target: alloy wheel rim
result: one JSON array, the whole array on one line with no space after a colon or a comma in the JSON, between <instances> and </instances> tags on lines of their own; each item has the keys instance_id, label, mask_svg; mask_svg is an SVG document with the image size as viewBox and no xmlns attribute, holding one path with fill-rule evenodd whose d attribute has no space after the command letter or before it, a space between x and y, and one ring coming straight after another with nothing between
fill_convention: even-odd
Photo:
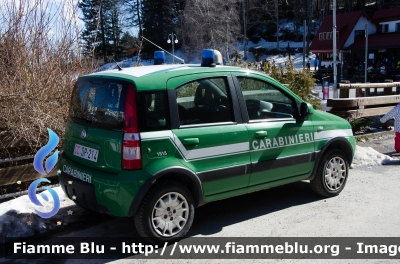
<instances>
[{"instance_id":1,"label":"alloy wheel rim","mask_svg":"<svg viewBox=\"0 0 400 264\"><path fill-rule=\"evenodd\" d=\"M343 185L345 181L347 175L346 164L344 160L340 157L334 157L326 164L325 169L325 184L327 188L331 191L336 191L340 189Z\"/></svg>"},{"instance_id":2,"label":"alloy wheel rim","mask_svg":"<svg viewBox=\"0 0 400 264\"><path fill-rule=\"evenodd\" d=\"M175 192L170 192L163 195L158 199L153 208L152 213L152 225L154 229L157 234L163 237L169 237L173 236L177 234L183 229L187 222L189 217L189 208L188 203L184 196L179 193Z\"/></svg>"}]
</instances>

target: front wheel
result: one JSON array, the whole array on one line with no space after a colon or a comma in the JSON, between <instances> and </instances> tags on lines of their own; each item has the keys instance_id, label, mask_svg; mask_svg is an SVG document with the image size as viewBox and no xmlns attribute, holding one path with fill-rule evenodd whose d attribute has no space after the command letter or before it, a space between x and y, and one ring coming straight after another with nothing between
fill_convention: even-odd
<instances>
[{"instance_id":1,"label":"front wheel","mask_svg":"<svg viewBox=\"0 0 400 264\"><path fill-rule=\"evenodd\" d=\"M194 213L194 205L193 198L187 187L180 183L175 181L161 181L151 188L144 198L137 213L135 214L134 219L136 227L140 235L150 242L156 244L163 242L168 242L175 241L184 236L188 231L193 223Z\"/></svg>"},{"instance_id":2,"label":"front wheel","mask_svg":"<svg viewBox=\"0 0 400 264\"><path fill-rule=\"evenodd\" d=\"M319 163L317 169L316 174L313 180L311 180L311 186L314 192L324 197L332 197L337 195L343 190L347 180L348 176L349 164L346 157L343 152L337 149L333 149L325 153Z\"/></svg>"}]
</instances>

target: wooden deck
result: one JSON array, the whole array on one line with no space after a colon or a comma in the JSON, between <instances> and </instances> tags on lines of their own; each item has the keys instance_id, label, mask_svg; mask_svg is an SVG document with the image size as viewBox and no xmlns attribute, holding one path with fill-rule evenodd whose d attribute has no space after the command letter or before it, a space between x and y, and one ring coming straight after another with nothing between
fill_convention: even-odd
<instances>
[{"instance_id":1,"label":"wooden deck","mask_svg":"<svg viewBox=\"0 0 400 264\"><path fill-rule=\"evenodd\" d=\"M327 106L333 108L328 112L342 117L348 120L365 117L383 115L392 109L396 105L400 103L400 82L388 82L384 83L357 83L353 84L347 83L342 83L338 84L339 94L340 98L330 99L327 100ZM349 91L352 89L356 89L356 98L349 98ZM378 89L383 91L379 92L378 93Z\"/></svg>"}]
</instances>

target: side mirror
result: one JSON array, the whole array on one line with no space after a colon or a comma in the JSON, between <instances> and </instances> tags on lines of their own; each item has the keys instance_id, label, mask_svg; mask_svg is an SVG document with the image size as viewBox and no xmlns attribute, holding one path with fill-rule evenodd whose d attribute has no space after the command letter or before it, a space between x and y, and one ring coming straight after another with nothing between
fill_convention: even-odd
<instances>
[{"instance_id":1,"label":"side mirror","mask_svg":"<svg viewBox=\"0 0 400 264\"><path fill-rule=\"evenodd\" d=\"M300 119L303 120L307 120L311 115L311 113L310 113L308 104L304 102L303 101L300 105Z\"/></svg>"}]
</instances>

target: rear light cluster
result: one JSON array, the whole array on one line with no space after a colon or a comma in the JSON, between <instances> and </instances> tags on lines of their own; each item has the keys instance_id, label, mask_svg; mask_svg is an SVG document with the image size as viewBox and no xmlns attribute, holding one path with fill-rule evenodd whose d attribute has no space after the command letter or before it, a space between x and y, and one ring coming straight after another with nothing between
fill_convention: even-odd
<instances>
[{"instance_id":1,"label":"rear light cluster","mask_svg":"<svg viewBox=\"0 0 400 264\"><path fill-rule=\"evenodd\" d=\"M132 170L135 169L139 169L142 167L141 154L141 149L140 136L138 127L136 105L136 94L134 88L132 84L130 84L127 91L125 104L124 119L124 133L122 147L122 169Z\"/></svg>"}]
</instances>

